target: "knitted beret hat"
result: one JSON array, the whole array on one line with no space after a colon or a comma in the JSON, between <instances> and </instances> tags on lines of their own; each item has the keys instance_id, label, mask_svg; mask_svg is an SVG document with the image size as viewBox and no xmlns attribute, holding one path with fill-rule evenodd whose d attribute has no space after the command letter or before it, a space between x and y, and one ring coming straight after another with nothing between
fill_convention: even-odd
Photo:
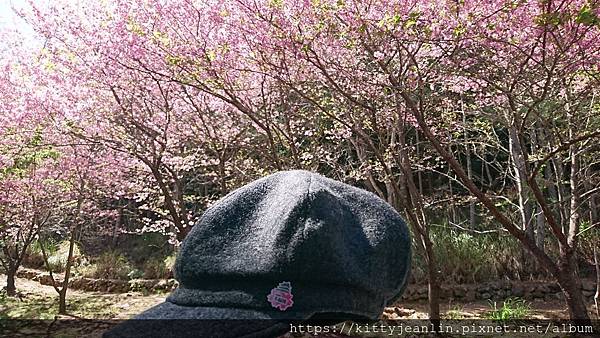
<instances>
[{"instance_id":1,"label":"knitted beret hat","mask_svg":"<svg viewBox=\"0 0 600 338\"><path fill-rule=\"evenodd\" d=\"M275 332L272 323L259 325L258 320L308 320L312 318L375 319L381 315L383 308L401 295L407 283L411 260L411 241L406 224L392 207L370 192L306 171L295 170L279 172L255 181L232 192L217 202L206 211L182 243L175 264L175 276L180 285L164 302L139 315L134 319L173 320L221 320L201 327L218 336L267 336ZM110 336L129 336L143 328L149 328L150 322L145 322L143 326L121 325ZM255 324L228 328L226 320L256 320Z\"/></svg>"}]
</instances>

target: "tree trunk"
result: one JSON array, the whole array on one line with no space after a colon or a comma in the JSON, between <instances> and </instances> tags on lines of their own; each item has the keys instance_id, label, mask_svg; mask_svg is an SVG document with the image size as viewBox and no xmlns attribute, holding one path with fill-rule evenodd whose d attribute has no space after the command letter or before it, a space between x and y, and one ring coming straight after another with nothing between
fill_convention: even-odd
<instances>
[{"instance_id":1,"label":"tree trunk","mask_svg":"<svg viewBox=\"0 0 600 338\"><path fill-rule=\"evenodd\" d=\"M590 224L595 224L600 221L599 220L598 210L600 209L596 200L596 193L594 193L590 198L590 211L591 209L590 216Z\"/></svg>"},{"instance_id":2,"label":"tree trunk","mask_svg":"<svg viewBox=\"0 0 600 338\"><path fill-rule=\"evenodd\" d=\"M425 120L421 111L410 97L406 94L402 93L405 101L411 110L423 132L424 136L430 141L436 152L444 158L466 187L490 212L494 217L507 231L521 242L523 246L529 249L540 262L543 267L557 278L558 282L566 297L571 319L585 320L589 321L581 289L581 283L574 269L575 261L572 254L565 250L565 242L561 247L561 255L560 264L555 264L552 260L546 253L536 246L535 242L514 225L512 221L503 214L489 198L489 197L476 186L473 181L468 179L466 172L453 155L449 153L439 140L433 133ZM556 233L557 238L563 243L564 241L560 233ZM554 220L550 215L545 215L550 220ZM549 221L549 225L554 223Z\"/></svg>"},{"instance_id":3,"label":"tree trunk","mask_svg":"<svg viewBox=\"0 0 600 338\"><path fill-rule=\"evenodd\" d=\"M440 289L437 262L430 237L429 226L427 222L423 207L422 197L414 181L414 177L412 169L410 157L406 150L406 138L405 129L406 127L403 122L398 130L397 140L399 144L400 148L398 155L400 159L400 168L403 173L404 183L408 192L407 205L405 209L414 227L420 236L425 253L427 264L429 291L428 293L429 305L429 318L436 331L440 331L440 310L439 299Z\"/></svg>"},{"instance_id":4,"label":"tree trunk","mask_svg":"<svg viewBox=\"0 0 600 338\"><path fill-rule=\"evenodd\" d=\"M545 221L544 217L543 212L538 206L536 217L536 243L539 248L544 249L545 243Z\"/></svg>"},{"instance_id":5,"label":"tree trunk","mask_svg":"<svg viewBox=\"0 0 600 338\"><path fill-rule=\"evenodd\" d=\"M418 190L420 195L422 196L423 194L423 187L422 170L418 170L417 173ZM422 158L420 148L420 144L419 131L415 129L416 145L416 152L417 158Z\"/></svg>"},{"instance_id":6,"label":"tree trunk","mask_svg":"<svg viewBox=\"0 0 600 338\"><path fill-rule=\"evenodd\" d=\"M190 231L191 231L191 227L187 226L188 227L182 228L177 232L176 237L179 242L182 242Z\"/></svg>"},{"instance_id":7,"label":"tree trunk","mask_svg":"<svg viewBox=\"0 0 600 338\"><path fill-rule=\"evenodd\" d=\"M589 317L582 292L582 284L577 272L578 268L577 259L578 235L580 223L581 203L581 197L579 189L580 181L580 172L579 149L577 145L573 144L569 147L569 154L571 167L569 183L571 192L569 214L569 223L567 241L568 246L560 245L559 271L560 275L558 279L563 278L563 282L561 286L565 294L571 318L589 321ZM572 117L569 113L569 135L572 139L575 134L571 119Z\"/></svg>"},{"instance_id":8,"label":"tree trunk","mask_svg":"<svg viewBox=\"0 0 600 338\"><path fill-rule=\"evenodd\" d=\"M463 103L461 99L461 106L463 122L463 128L465 148L466 165L467 169L467 175L469 180L473 180L473 172L471 160L471 155L470 146L468 142L466 123L466 113L464 110ZM472 199L470 199L469 204L469 228L474 230L476 221L475 218L475 201Z\"/></svg>"},{"instance_id":9,"label":"tree trunk","mask_svg":"<svg viewBox=\"0 0 600 338\"><path fill-rule=\"evenodd\" d=\"M120 207L119 209L118 207L118 215L115 223L113 227L112 236L111 246L113 249L117 247L117 244L119 231L122 225L123 213L124 208Z\"/></svg>"},{"instance_id":10,"label":"tree trunk","mask_svg":"<svg viewBox=\"0 0 600 338\"><path fill-rule=\"evenodd\" d=\"M435 257L435 253L433 251L433 244L428 237L424 236L425 250L427 255L428 281L428 292L429 314L429 318L437 332L440 328L440 305L439 301L440 297L440 288L439 273L437 269L437 261Z\"/></svg>"},{"instance_id":11,"label":"tree trunk","mask_svg":"<svg viewBox=\"0 0 600 338\"><path fill-rule=\"evenodd\" d=\"M59 293L59 314L66 314L66 299L71 271L73 264L75 243L77 234L82 228L81 212L84 201L84 196L82 193L85 187L85 182L82 178L80 181L80 194L77 201L76 214L74 220L75 224L72 229L69 244L69 249L65 267L64 278L62 282L62 287L60 290L54 285L55 290ZM51 274L52 279L54 279ZM54 281L55 285L56 281Z\"/></svg>"},{"instance_id":12,"label":"tree trunk","mask_svg":"<svg viewBox=\"0 0 600 338\"><path fill-rule=\"evenodd\" d=\"M518 194L519 206L519 210L521 218L521 227L529 238L534 239L534 229L532 219L532 209L531 202L529 201L527 185L527 165L523 156L523 151L515 125L509 125L509 147ZM521 253L522 261L525 271L531 273L534 265L533 258L525 248L522 248Z\"/></svg>"},{"instance_id":13,"label":"tree trunk","mask_svg":"<svg viewBox=\"0 0 600 338\"><path fill-rule=\"evenodd\" d=\"M64 277L62 284L62 287L59 293L59 314L66 314L66 296L68 288L69 279L70 279L71 270L73 263L73 257L75 242L76 234L79 228L77 224L72 231L69 246L69 250L65 268ZM80 212L78 209L78 213Z\"/></svg>"},{"instance_id":14,"label":"tree trunk","mask_svg":"<svg viewBox=\"0 0 600 338\"><path fill-rule=\"evenodd\" d=\"M554 158L553 157L552 162L555 174L556 188L557 204L558 202L557 209L559 212L560 219L560 223L563 228L563 230L566 234L568 231L568 223L567 221L570 217L569 213L569 209L565 205L565 197L566 195L564 182L564 169L561 160L562 159Z\"/></svg>"},{"instance_id":15,"label":"tree trunk","mask_svg":"<svg viewBox=\"0 0 600 338\"><path fill-rule=\"evenodd\" d=\"M597 319L600 320L600 309L598 304L598 300L600 297L600 263L598 258L597 247L594 247L594 257L596 272L596 292L594 298L594 303L595 301Z\"/></svg>"},{"instance_id":16,"label":"tree trunk","mask_svg":"<svg viewBox=\"0 0 600 338\"><path fill-rule=\"evenodd\" d=\"M6 289L7 295L12 297L17 295L16 294L16 287L15 283L16 269L11 267L6 271L7 275L7 284Z\"/></svg>"},{"instance_id":17,"label":"tree trunk","mask_svg":"<svg viewBox=\"0 0 600 338\"><path fill-rule=\"evenodd\" d=\"M67 313L66 308L66 300L67 288L66 288L62 287L64 288L59 293L59 311L58 313L63 315Z\"/></svg>"},{"instance_id":18,"label":"tree trunk","mask_svg":"<svg viewBox=\"0 0 600 338\"><path fill-rule=\"evenodd\" d=\"M549 199L551 206L552 210L557 210L556 202L558 201L558 196L556 186L552 183L553 177L551 166L547 165L544 171L544 177L547 183L546 185ZM546 228L545 218L541 206L537 203L538 210L538 214L541 218L541 221L538 221L538 226L536 232L536 241L542 246L538 245L542 249L544 248L544 244Z\"/></svg>"},{"instance_id":19,"label":"tree trunk","mask_svg":"<svg viewBox=\"0 0 600 338\"><path fill-rule=\"evenodd\" d=\"M596 193L592 193L588 200L589 210L589 219L590 225L592 225L596 223L598 219L598 211L599 207L596 201ZM595 188L592 185L589 180L583 180L584 188L585 186L585 191L590 191Z\"/></svg>"},{"instance_id":20,"label":"tree trunk","mask_svg":"<svg viewBox=\"0 0 600 338\"><path fill-rule=\"evenodd\" d=\"M454 199L451 199L450 204L450 217L451 223L455 224L458 223L456 209ZM450 196L454 196L453 185L453 181L450 177L451 172L449 169L448 176L449 192Z\"/></svg>"},{"instance_id":21,"label":"tree trunk","mask_svg":"<svg viewBox=\"0 0 600 338\"><path fill-rule=\"evenodd\" d=\"M440 304L439 300L440 292L440 280L436 257L433 248L433 244L429 236L429 230L423 225L414 209L406 208L404 210L415 233L418 237L418 247L424 257L427 268L428 286L428 294L429 318L436 331L440 331Z\"/></svg>"},{"instance_id":22,"label":"tree trunk","mask_svg":"<svg viewBox=\"0 0 600 338\"><path fill-rule=\"evenodd\" d=\"M570 319L577 320L583 320L590 321L582 291L582 285L581 280L577 274L575 267L576 267L576 256L572 253L561 253L561 259L562 263L559 267L559 274L557 278L562 291L563 291L568 308L570 317Z\"/></svg>"},{"instance_id":23,"label":"tree trunk","mask_svg":"<svg viewBox=\"0 0 600 338\"><path fill-rule=\"evenodd\" d=\"M534 203L535 217L535 240L536 244L540 249L544 250L545 232L545 220L544 216L543 211L539 203ZM536 129L539 129L539 136L537 130L534 130L531 134L531 145L533 153L537 153L541 151L540 140L543 138L544 134L541 127L535 124ZM544 170L544 174L547 178L549 174L549 168L547 165ZM542 273L541 269L537 263L536 266L536 273ZM548 193L553 199L550 189L548 189Z\"/></svg>"},{"instance_id":24,"label":"tree trunk","mask_svg":"<svg viewBox=\"0 0 600 338\"><path fill-rule=\"evenodd\" d=\"M491 189L493 185L494 181L494 180L491 173L489 164L487 160L483 162L485 167L485 173L488 179L487 186Z\"/></svg>"}]
</instances>

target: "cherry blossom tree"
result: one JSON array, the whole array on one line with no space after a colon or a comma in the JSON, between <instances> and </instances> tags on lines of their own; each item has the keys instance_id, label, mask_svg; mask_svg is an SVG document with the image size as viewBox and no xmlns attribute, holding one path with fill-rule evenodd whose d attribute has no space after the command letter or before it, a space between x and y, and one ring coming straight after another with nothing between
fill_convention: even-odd
<instances>
[{"instance_id":1,"label":"cherry blossom tree","mask_svg":"<svg viewBox=\"0 0 600 338\"><path fill-rule=\"evenodd\" d=\"M152 59L160 56L151 54L143 45L150 41L160 47L171 43L159 30L147 34L131 13L142 15L159 15L158 9L122 2L112 4L87 4L83 7L76 4L65 4L62 9L79 15L65 16L47 16L43 10L56 11L59 6L44 9L33 6L29 18L35 18L38 32L47 38L48 62L63 69L61 81L66 77L85 94L79 93L80 99L86 97L88 109L68 117L70 132L86 142L97 143L126 155L130 162L129 168L138 171L137 177L150 179L154 185L150 188L146 180L138 179L136 199L161 220L148 219L143 231L158 231L171 235L174 242L184 237L199 215L200 208L210 202L211 195L197 190L227 191L235 169L250 177L258 176L247 169L257 167L248 152L242 151L243 145L251 144L251 127L232 107L196 88L165 79L159 67L176 61L168 59Z\"/></svg>"},{"instance_id":2,"label":"cherry blossom tree","mask_svg":"<svg viewBox=\"0 0 600 338\"><path fill-rule=\"evenodd\" d=\"M14 42L2 51L3 70L0 94L1 125L0 130L0 184L2 191L0 202L0 235L2 239L2 254L0 259L8 277L7 290L9 295L14 295L16 291L14 277L27 251L28 246L37 238L51 235L60 229L70 238L70 248L61 290L57 288L58 282L53 283L59 294L59 313L66 313L66 295L72 262L76 235L80 233L85 223L91 220L108 225L113 212L105 209L107 199L121 198L126 195L127 188L123 188L123 178L127 177L127 166L122 156L108 148L76 138L70 131L76 123L97 99L88 88L79 85L76 78L67 76L67 70L49 59L47 50L30 50L28 46ZM12 41L17 41L18 36L11 36Z\"/></svg>"},{"instance_id":3,"label":"cherry blossom tree","mask_svg":"<svg viewBox=\"0 0 600 338\"><path fill-rule=\"evenodd\" d=\"M54 200L56 212L60 212L60 217L55 217L53 226L49 230L62 233L69 240L69 248L64 269L64 274L60 280L55 278L54 273L49 263L44 244L40 243L46 267L53 282L53 286L59 296L59 313L66 314L66 301L69 282L74 261L74 251L76 240L85 229L97 224L101 226L116 222L117 212L106 208L107 201L120 197L126 196L122 185L127 172L123 166L122 159L110 149L99 147L95 144L82 146L76 143L78 139L65 133L72 143L61 148L59 167L59 174L56 179L60 183L62 196ZM49 235L44 233L51 231L40 231L40 236Z\"/></svg>"},{"instance_id":4,"label":"cherry blossom tree","mask_svg":"<svg viewBox=\"0 0 600 338\"><path fill-rule=\"evenodd\" d=\"M599 181L583 179L597 176L593 154L597 153L593 140L599 139L597 95L600 32L597 2L580 0L527 2L509 1L430 2L413 0L327 1L302 2L243 0L224 2L208 0L171 2L151 1L142 2L117 1L74 3L62 0L44 7L33 5L22 13L46 41L43 58L46 76L38 80L51 90L43 91L45 112L57 112L68 134L83 142L121 154L138 177L151 178L151 183L130 181L127 185L138 190L139 198L156 211L163 223L149 220L149 224L182 239L198 215L199 186L222 192L268 171L295 167L331 172L374 191L407 216L428 269L431 320L439 321L439 276L420 175L425 167L436 175L448 168L471 197L471 225L476 201L527 251L562 286L571 318L588 319L576 267L583 206L594 211ZM463 141L470 121L475 121L507 131L507 161L498 161L499 171L510 173L517 195L485 189L473 174L470 149L463 164L454 146ZM548 240L559 249L556 259L543 246ZM498 199L509 200L514 207L500 208Z\"/></svg>"},{"instance_id":5,"label":"cherry blossom tree","mask_svg":"<svg viewBox=\"0 0 600 338\"><path fill-rule=\"evenodd\" d=\"M54 160L57 154L50 149L37 149L40 139L38 133L14 153L9 162L0 167L0 185L2 189L0 200L0 233L2 252L0 256L0 262L7 276L7 294L13 297L16 293L15 276L30 245L51 216L52 210L52 200L56 195L56 186L51 182L54 168ZM3 144L2 148L16 145L13 143ZM8 152L3 149L2 153L5 158Z\"/></svg>"},{"instance_id":6,"label":"cherry blossom tree","mask_svg":"<svg viewBox=\"0 0 600 338\"><path fill-rule=\"evenodd\" d=\"M34 113L37 92L34 84L29 81L32 77L31 71L34 67L19 61L20 57L29 57L26 53L18 54L23 51L22 45L11 35L7 34L0 52L3 56L1 66L3 70L0 81L0 193L0 262L7 276L7 294L12 296L16 294L15 276L30 245L51 216L53 201L58 195L58 188L53 179L56 173L58 152L46 143L45 134L46 123L44 115Z\"/></svg>"}]
</instances>

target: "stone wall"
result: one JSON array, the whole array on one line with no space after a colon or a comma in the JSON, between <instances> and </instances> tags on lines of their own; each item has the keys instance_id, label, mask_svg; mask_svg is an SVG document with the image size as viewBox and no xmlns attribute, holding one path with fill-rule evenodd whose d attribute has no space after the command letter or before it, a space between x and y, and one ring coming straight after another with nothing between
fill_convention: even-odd
<instances>
[{"instance_id":1,"label":"stone wall","mask_svg":"<svg viewBox=\"0 0 600 338\"><path fill-rule=\"evenodd\" d=\"M97 279L81 277L72 277L69 281L69 287L76 290L93 291L113 293L123 293L131 291L146 291L150 292L169 291L174 290L178 284L176 279L160 280L135 279L130 281L107 279ZM17 277L29 279L38 282L43 285L52 285L52 279L48 273L30 269L20 269L17 273ZM60 274L54 276L57 280L60 284L63 280L59 278L62 275Z\"/></svg>"},{"instance_id":2,"label":"stone wall","mask_svg":"<svg viewBox=\"0 0 600 338\"><path fill-rule=\"evenodd\" d=\"M477 300L503 300L513 296L529 300L541 299L546 301L563 299L563 295L559 287L555 282L535 281L531 282L511 281L502 281L478 284L442 285L440 296L441 300L453 300L465 302L471 302ZM80 277L72 277L69 282L69 287L73 289L114 293L122 293L132 291L146 291L150 292L171 291L177 287L178 283L175 279L161 280L136 279L128 281L104 279L95 279ZM426 301L428 297L428 285L409 285L401 298L400 302ZM47 272L29 269L20 269L17 274L18 277L33 280L45 285L52 285L52 280ZM583 280L583 293L587 301L592 301L596 288L595 282L591 280Z\"/></svg>"},{"instance_id":3,"label":"stone wall","mask_svg":"<svg viewBox=\"0 0 600 338\"><path fill-rule=\"evenodd\" d=\"M548 301L555 300L563 300L563 295L560 288L556 282L544 281L520 282L522 281L501 281L495 282L477 284L441 285L440 299L445 300L453 300L467 302L478 300L502 300L512 297L517 297L529 300L534 300L539 299ZM428 289L427 285L409 285L401 298L400 302L405 301L422 301L427 300L428 294ZM583 294L587 301L592 301L596 288L595 282L591 280L583 280L582 287Z\"/></svg>"}]
</instances>

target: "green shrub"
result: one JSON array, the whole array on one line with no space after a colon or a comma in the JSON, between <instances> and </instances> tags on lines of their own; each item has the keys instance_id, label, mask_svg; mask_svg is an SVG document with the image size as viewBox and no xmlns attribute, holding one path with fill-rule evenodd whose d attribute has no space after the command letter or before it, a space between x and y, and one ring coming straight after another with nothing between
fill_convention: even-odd
<instances>
[{"instance_id":1,"label":"green shrub","mask_svg":"<svg viewBox=\"0 0 600 338\"><path fill-rule=\"evenodd\" d=\"M129 285L130 291L137 292L139 292L146 296L150 294L149 286L148 285L144 280L134 279L129 282Z\"/></svg>"},{"instance_id":2,"label":"green shrub","mask_svg":"<svg viewBox=\"0 0 600 338\"><path fill-rule=\"evenodd\" d=\"M69 241L63 241L55 245L48 245L45 243L43 243L45 251L48 256L48 263L53 272L61 272L65 271L66 264L68 259L70 245ZM76 267L80 264L82 260L81 251L78 244L75 242L73 250L73 266Z\"/></svg>"},{"instance_id":3,"label":"green shrub","mask_svg":"<svg viewBox=\"0 0 600 338\"><path fill-rule=\"evenodd\" d=\"M163 258L156 257L149 260L144 264L143 273L143 278L150 279L166 279L172 277L172 270L175 260L175 254L173 254L163 259Z\"/></svg>"},{"instance_id":4,"label":"green shrub","mask_svg":"<svg viewBox=\"0 0 600 338\"><path fill-rule=\"evenodd\" d=\"M496 302L491 303L492 311L485 316L489 319L500 321L513 320L519 320L524 319L528 317L530 313L530 305L524 300L519 298L513 297L505 300L501 308L497 308Z\"/></svg>"},{"instance_id":5,"label":"green shrub","mask_svg":"<svg viewBox=\"0 0 600 338\"><path fill-rule=\"evenodd\" d=\"M40 240L32 242L27 249L22 262L22 265L26 267L38 269L45 269L45 265L41 248ZM51 243L50 241L46 241L44 245L47 254L53 254L56 250L56 244Z\"/></svg>"},{"instance_id":6,"label":"green shrub","mask_svg":"<svg viewBox=\"0 0 600 338\"><path fill-rule=\"evenodd\" d=\"M460 305L456 305L450 309L446 312L444 317L445 319L454 320L464 319L463 309Z\"/></svg>"},{"instance_id":7,"label":"green shrub","mask_svg":"<svg viewBox=\"0 0 600 338\"><path fill-rule=\"evenodd\" d=\"M158 279L163 278L167 274L167 270L163 260L160 258L152 258L145 263L143 269L143 278L148 279Z\"/></svg>"},{"instance_id":8,"label":"green shrub","mask_svg":"<svg viewBox=\"0 0 600 338\"><path fill-rule=\"evenodd\" d=\"M165 278L172 278L173 276L174 267L176 259L177 254L178 253L174 252L172 254L168 256L164 259L164 263L166 267L168 270L168 276Z\"/></svg>"},{"instance_id":9,"label":"green shrub","mask_svg":"<svg viewBox=\"0 0 600 338\"><path fill-rule=\"evenodd\" d=\"M121 252L130 258L130 262L134 265L141 268L146 263L149 258L159 256L163 256L166 252L170 251L170 245L166 240L164 235L159 233L144 233L142 234L130 235L124 236L122 244Z\"/></svg>"},{"instance_id":10,"label":"green shrub","mask_svg":"<svg viewBox=\"0 0 600 338\"><path fill-rule=\"evenodd\" d=\"M167 279L173 277L173 267L175 264L176 253L172 253L172 254L164 258L160 257L155 257L151 258L144 263L143 274L142 278L151 279Z\"/></svg>"},{"instance_id":11,"label":"green shrub","mask_svg":"<svg viewBox=\"0 0 600 338\"><path fill-rule=\"evenodd\" d=\"M83 276L90 278L107 279L129 280L129 275L132 269L126 257L117 251L111 250L102 254L96 259L94 263L80 270Z\"/></svg>"},{"instance_id":12,"label":"green shrub","mask_svg":"<svg viewBox=\"0 0 600 338\"><path fill-rule=\"evenodd\" d=\"M129 272L127 276L129 280L131 280L143 278L144 273L142 270L134 268L134 269Z\"/></svg>"},{"instance_id":13,"label":"green shrub","mask_svg":"<svg viewBox=\"0 0 600 338\"><path fill-rule=\"evenodd\" d=\"M96 264L89 264L78 267L76 270L74 275L84 277L91 278L96 278L97 272L97 268Z\"/></svg>"},{"instance_id":14,"label":"green shrub","mask_svg":"<svg viewBox=\"0 0 600 338\"><path fill-rule=\"evenodd\" d=\"M434 251L438 260L439 267L443 281L459 283L476 283L499 279L506 276L511 277L518 274L515 267L514 257L518 257L519 247L514 239L497 233L483 234L473 234L444 229L435 229L432 233L432 240L434 244Z\"/></svg>"}]
</instances>

